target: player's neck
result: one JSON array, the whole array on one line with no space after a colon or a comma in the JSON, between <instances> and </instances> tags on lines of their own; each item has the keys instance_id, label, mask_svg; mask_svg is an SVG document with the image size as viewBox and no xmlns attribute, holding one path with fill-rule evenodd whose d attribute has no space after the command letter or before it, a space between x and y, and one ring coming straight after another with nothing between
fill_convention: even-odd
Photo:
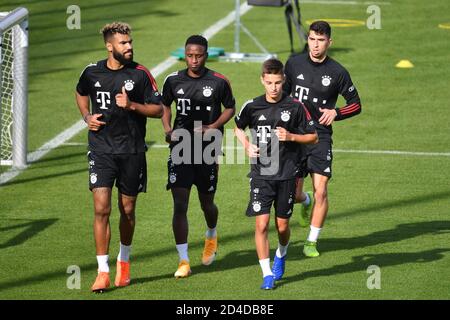
<instances>
[{"instance_id":1,"label":"player's neck","mask_svg":"<svg viewBox=\"0 0 450 320\"><path fill-rule=\"evenodd\" d=\"M113 70L118 70L123 68L124 66L124 65L113 57L111 56L109 56L106 63L108 69Z\"/></svg>"},{"instance_id":2,"label":"player's neck","mask_svg":"<svg viewBox=\"0 0 450 320\"><path fill-rule=\"evenodd\" d=\"M312 56L311 52L309 52L309 56L312 62L313 61L315 63L322 63L327 57L327 53L325 52L322 56L318 57L317 58Z\"/></svg>"},{"instance_id":3,"label":"player's neck","mask_svg":"<svg viewBox=\"0 0 450 320\"><path fill-rule=\"evenodd\" d=\"M279 95L275 97L271 97L270 95L266 93L265 98L268 103L276 103L280 101L281 101L282 97L282 94Z\"/></svg>"},{"instance_id":4,"label":"player's neck","mask_svg":"<svg viewBox=\"0 0 450 320\"><path fill-rule=\"evenodd\" d=\"M201 69L200 69L197 71L196 72L188 68L187 71L187 75L192 78L198 78L202 77L205 73L206 72L206 68L204 67Z\"/></svg>"}]
</instances>

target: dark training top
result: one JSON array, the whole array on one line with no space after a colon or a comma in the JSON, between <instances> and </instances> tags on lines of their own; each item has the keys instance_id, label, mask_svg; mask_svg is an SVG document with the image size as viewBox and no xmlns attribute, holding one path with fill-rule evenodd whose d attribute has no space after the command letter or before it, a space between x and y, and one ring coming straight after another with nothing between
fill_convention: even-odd
<instances>
[{"instance_id":1,"label":"dark training top","mask_svg":"<svg viewBox=\"0 0 450 320\"><path fill-rule=\"evenodd\" d=\"M319 124L319 119L322 114L318 108L336 109L337 115L335 121L346 119L361 113L361 104L359 96L347 70L337 62L331 58L327 56L323 62L319 63L313 62L308 53L298 55L295 55L288 59L285 67L286 81L283 87L283 90L305 104L306 107L315 121L317 131L320 139L331 139L332 131L332 126L326 126ZM346 101L346 106L341 108L336 108L336 103L339 94L343 96Z\"/></svg>"},{"instance_id":2,"label":"dark training top","mask_svg":"<svg viewBox=\"0 0 450 320\"><path fill-rule=\"evenodd\" d=\"M277 137L274 131L277 127L282 127L291 133L298 134L308 134L315 133L314 122L303 104L290 96L283 94L282 99L276 103L270 103L266 101L265 94L245 103L242 108L239 114L235 117L235 121L238 128L243 130L247 127L251 128L252 138L252 143L256 145L260 148L259 154L256 163L252 163L249 177L266 180L286 180L294 178L299 169L299 160L303 149L299 143L284 141L280 142ZM278 146L278 151L273 148Z\"/></svg>"},{"instance_id":3,"label":"dark training top","mask_svg":"<svg viewBox=\"0 0 450 320\"><path fill-rule=\"evenodd\" d=\"M205 68L203 75L197 78L190 77L187 73L187 69L175 72L167 76L163 86L162 95L162 103L169 108L174 100L176 104L176 114L173 126L173 130L182 128L187 130L192 133L194 128L194 121L201 121L203 125L208 125L214 123L220 116L222 112L222 105L226 108L235 108L235 101L229 81L222 75L209 69ZM223 132L223 127L219 129Z\"/></svg>"},{"instance_id":4,"label":"dark training top","mask_svg":"<svg viewBox=\"0 0 450 320\"><path fill-rule=\"evenodd\" d=\"M91 114L103 114L98 120L106 122L98 131L89 131L89 150L99 153L116 154L128 154L146 151L145 141L147 117L136 112L125 110L117 106L115 96L121 92L124 86L130 101L142 104L159 104L161 99L156 83L150 72L143 66L135 62L131 62L118 70L112 70L107 67L105 59L93 64L88 65L82 73L76 88L77 92L82 96L91 96Z\"/></svg>"}]
</instances>

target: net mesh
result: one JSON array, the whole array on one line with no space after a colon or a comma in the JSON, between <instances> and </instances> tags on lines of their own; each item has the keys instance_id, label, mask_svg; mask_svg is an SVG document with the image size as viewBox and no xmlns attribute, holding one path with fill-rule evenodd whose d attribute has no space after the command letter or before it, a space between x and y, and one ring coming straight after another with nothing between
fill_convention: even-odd
<instances>
[{"instance_id":1,"label":"net mesh","mask_svg":"<svg viewBox=\"0 0 450 320\"><path fill-rule=\"evenodd\" d=\"M1 117L0 122L0 159L2 164L11 164L12 160L12 134L13 112L12 108L13 104L13 48L12 29L5 32L2 36L2 42L0 50L1 54L1 72L0 70L1 78L1 97L0 95L1 109L0 113Z\"/></svg>"}]
</instances>

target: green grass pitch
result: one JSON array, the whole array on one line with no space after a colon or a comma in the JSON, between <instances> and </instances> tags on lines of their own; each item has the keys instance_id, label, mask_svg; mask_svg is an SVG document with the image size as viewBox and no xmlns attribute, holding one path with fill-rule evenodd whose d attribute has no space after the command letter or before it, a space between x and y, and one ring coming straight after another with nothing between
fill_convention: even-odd
<instances>
[{"instance_id":1,"label":"green grass pitch","mask_svg":"<svg viewBox=\"0 0 450 320\"><path fill-rule=\"evenodd\" d=\"M450 23L448 0L380 0L381 30L370 30L364 26L332 29L334 42L330 54L349 70L362 98L363 112L357 117L335 124L334 148L340 150L393 150L426 154L395 154L334 152L334 175L329 187L330 208L328 218L319 241L320 258L307 260L300 252L308 231L298 226L298 208L292 219L292 231L285 276L273 292L260 291L261 274L253 241L254 221L243 214L248 200L248 164L221 165L217 201L219 212L219 249L216 262L207 268L200 262L205 224L198 204L196 191L192 193L188 216L190 225L189 241L192 276L187 279L175 280L173 276L178 260L171 229L172 205L170 193L165 190L168 149L152 147L148 153L148 192L138 198L137 223L132 253L132 283L129 287L111 290L103 295L94 295L89 291L97 268L92 228L93 210L91 195L87 187L86 130L35 163L13 180L0 187L0 299L347 299L450 299L450 156L450 89L448 80L450 55L450 30L437 26ZM29 151L35 150L80 119L74 98L74 89L80 73L87 64L107 56L98 30L106 23L115 20L129 22L133 28L135 59L150 69L166 59L170 52L183 45L187 36L203 31L234 9L234 0L162 0L122 2L117 0L77 1L81 9L81 30L66 29L67 8L73 1L26 1L4 0L0 5L0 11L9 11L22 4L30 10L29 85ZM241 17L243 22L267 49L286 61L289 54L289 43L282 9L257 7ZM207 66L226 75L231 81L239 108L247 100L263 93L259 79L260 65L252 63L224 63L212 61ZM305 19L348 19L366 21L369 15L365 1L357 0L356 5L302 3L302 14ZM111 218L112 236L110 252L111 272L115 275L115 258L118 252L118 214L115 191ZM234 26L229 25L210 40L210 45L232 51ZM160 120L149 120L147 141L154 145L165 144ZM67 289L68 267L75 265L81 269L81 289ZM368 266L377 265L381 273L381 289L368 289ZM258 52L258 48L242 33L241 48L243 52ZM415 64L413 69L399 69L394 66L404 58ZM185 66L182 61L156 79L160 89L166 74ZM270 237L272 258L277 240L272 218ZM440 156L426 155L431 152L448 154Z\"/></svg>"}]
</instances>

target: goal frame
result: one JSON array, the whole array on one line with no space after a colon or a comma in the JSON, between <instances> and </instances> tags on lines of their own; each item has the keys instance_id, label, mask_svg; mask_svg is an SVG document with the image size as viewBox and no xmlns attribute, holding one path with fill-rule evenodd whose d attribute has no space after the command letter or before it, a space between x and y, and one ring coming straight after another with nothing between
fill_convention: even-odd
<instances>
[{"instance_id":1,"label":"goal frame","mask_svg":"<svg viewBox=\"0 0 450 320\"><path fill-rule=\"evenodd\" d=\"M0 18L0 103L2 100L1 84L2 78L2 53L3 35L10 30L12 31L13 55L13 62L12 71L13 79L12 110L12 161L1 161L1 165L11 165L17 168L24 168L27 164L27 139L28 97L28 20L29 13L27 9L23 7L19 7ZM3 108L4 107L0 105L0 120ZM0 142L2 138L0 132Z\"/></svg>"}]
</instances>

